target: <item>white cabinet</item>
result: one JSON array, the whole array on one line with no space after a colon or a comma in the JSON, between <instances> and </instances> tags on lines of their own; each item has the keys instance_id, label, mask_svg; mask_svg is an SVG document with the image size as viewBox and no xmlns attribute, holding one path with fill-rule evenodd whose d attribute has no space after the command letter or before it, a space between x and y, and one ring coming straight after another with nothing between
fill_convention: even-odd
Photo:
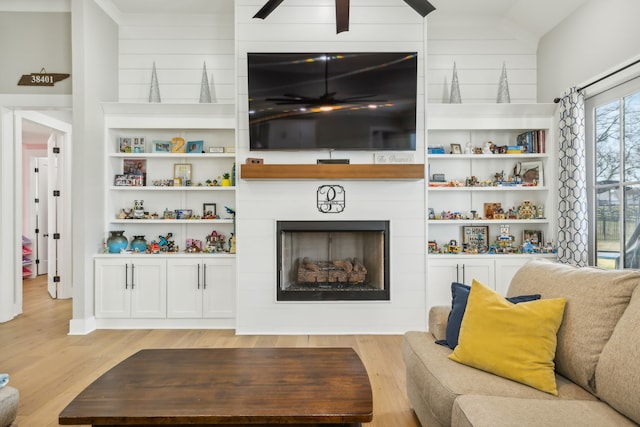
<instances>
[{"instance_id":1,"label":"white cabinet","mask_svg":"<svg viewBox=\"0 0 640 427\"><path fill-rule=\"evenodd\" d=\"M456 256L452 256L452 258L430 258L427 267L427 281L428 287L427 300L429 307L436 305L451 305L451 282L457 282L470 285L472 280L475 279L489 286L493 283L495 275L494 262L485 258Z\"/></svg>"},{"instance_id":2,"label":"white cabinet","mask_svg":"<svg viewBox=\"0 0 640 427\"><path fill-rule=\"evenodd\" d=\"M168 318L229 318L234 316L235 310L235 259L226 257L214 258L188 258L184 258L168 260L168 281L167 285L168 291Z\"/></svg>"},{"instance_id":3,"label":"white cabinet","mask_svg":"<svg viewBox=\"0 0 640 427\"><path fill-rule=\"evenodd\" d=\"M96 318L165 318L167 313L166 306L166 263L165 259L135 258L124 258L119 256L109 259L95 259L95 312Z\"/></svg>"}]
</instances>

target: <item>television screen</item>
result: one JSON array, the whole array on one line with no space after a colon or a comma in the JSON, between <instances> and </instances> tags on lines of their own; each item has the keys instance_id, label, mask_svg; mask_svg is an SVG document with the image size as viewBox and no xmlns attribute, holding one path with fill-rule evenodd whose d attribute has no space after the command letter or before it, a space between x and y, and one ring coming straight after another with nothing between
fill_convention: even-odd
<instances>
[{"instance_id":1,"label":"television screen","mask_svg":"<svg viewBox=\"0 0 640 427\"><path fill-rule=\"evenodd\" d=\"M250 150L416 150L416 138L417 52L364 52L360 53L248 53L248 81Z\"/></svg>"}]
</instances>

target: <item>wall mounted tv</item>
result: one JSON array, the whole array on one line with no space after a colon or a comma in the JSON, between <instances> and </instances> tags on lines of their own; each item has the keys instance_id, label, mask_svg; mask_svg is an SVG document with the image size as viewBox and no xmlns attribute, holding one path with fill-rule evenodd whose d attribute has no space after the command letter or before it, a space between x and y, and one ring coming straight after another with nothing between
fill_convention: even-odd
<instances>
[{"instance_id":1,"label":"wall mounted tv","mask_svg":"<svg viewBox=\"0 0 640 427\"><path fill-rule=\"evenodd\" d=\"M248 53L248 81L250 150L416 150L416 138L417 52L354 52L348 53Z\"/></svg>"}]
</instances>

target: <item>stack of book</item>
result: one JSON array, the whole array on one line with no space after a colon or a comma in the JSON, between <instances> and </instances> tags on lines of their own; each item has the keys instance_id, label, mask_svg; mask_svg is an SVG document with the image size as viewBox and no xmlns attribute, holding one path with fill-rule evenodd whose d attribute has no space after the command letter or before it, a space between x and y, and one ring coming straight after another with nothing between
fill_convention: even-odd
<instances>
[{"instance_id":1,"label":"stack of book","mask_svg":"<svg viewBox=\"0 0 640 427\"><path fill-rule=\"evenodd\" d=\"M521 147L521 153L545 153L545 147L546 131L541 129L537 130L533 130L521 133L516 137L517 146ZM508 147L508 151L512 147Z\"/></svg>"}]
</instances>

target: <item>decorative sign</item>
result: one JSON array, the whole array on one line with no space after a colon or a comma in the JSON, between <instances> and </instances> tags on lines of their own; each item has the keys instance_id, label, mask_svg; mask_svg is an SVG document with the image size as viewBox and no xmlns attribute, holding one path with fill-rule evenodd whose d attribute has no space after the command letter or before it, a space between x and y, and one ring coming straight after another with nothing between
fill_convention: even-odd
<instances>
[{"instance_id":1,"label":"decorative sign","mask_svg":"<svg viewBox=\"0 0 640 427\"><path fill-rule=\"evenodd\" d=\"M30 86L54 86L54 84L67 78L71 75L70 74L60 73L47 73L43 67L39 73L33 73L22 75L17 85Z\"/></svg>"},{"instance_id":2,"label":"decorative sign","mask_svg":"<svg viewBox=\"0 0 640 427\"><path fill-rule=\"evenodd\" d=\"M339 185L323 185L318 188L317 193L317 206L319 211L323 213L342 213L345 207L345 191L343 187Z\"/></svg>"},{"instance_id":3,"label":"decorative sign","mask_svg":"<svg viewBox=\"0 0 640 427\"><path fill-rule=\"evenodd\" d=\"M411 153L374 153L374 164L410 164L414 163L414 155Z\"/></svg>"}]
</instances>

